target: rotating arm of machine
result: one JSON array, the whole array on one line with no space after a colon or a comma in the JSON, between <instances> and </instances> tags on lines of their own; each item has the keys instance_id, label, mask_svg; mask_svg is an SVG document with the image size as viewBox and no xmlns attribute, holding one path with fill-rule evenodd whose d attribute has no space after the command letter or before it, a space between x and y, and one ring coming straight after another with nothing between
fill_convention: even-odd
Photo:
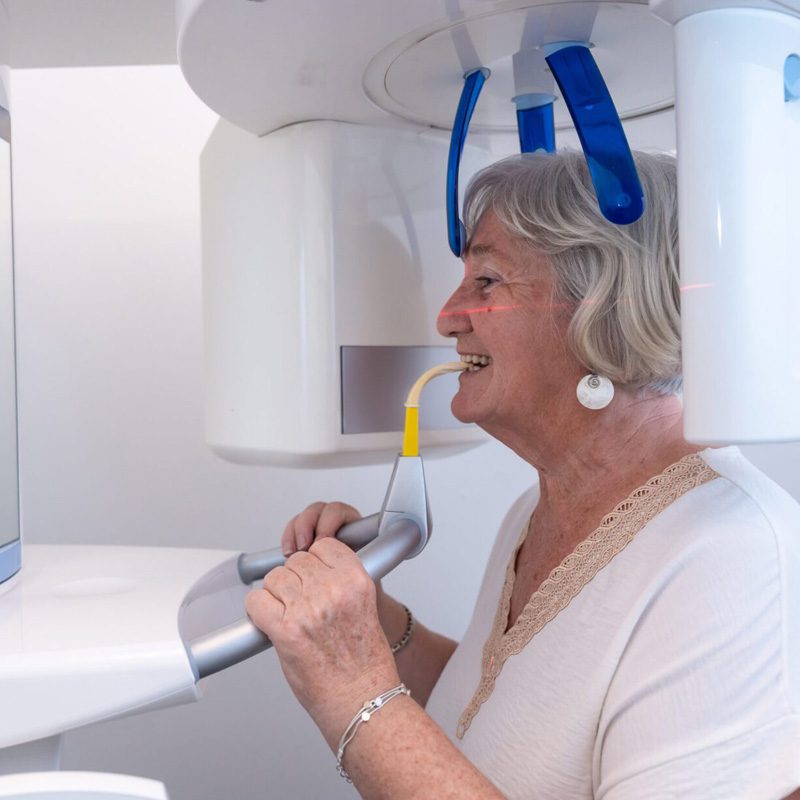
<instances>
[{"instance_id":1,"label":"rotating arm of machine","mask_svg":"<svg viewBox=\"0 0 800 800\"><path fill-rule=\"evenodd\" d=\"M430 536L431 524L422 460L418 457L397 456L381 512L341 527L336 537L358 552L366 570L374 580L381 579L404 560L414 557L424 549ZM196 679L201 679L255 655L271 646L270 639L246 618L187 642L187 650ZM244 584L249 584L264 577L270 570L283 564L286 559L279 548L239 556L238 564L239 576Z\"/></svg>"}]
</instances>

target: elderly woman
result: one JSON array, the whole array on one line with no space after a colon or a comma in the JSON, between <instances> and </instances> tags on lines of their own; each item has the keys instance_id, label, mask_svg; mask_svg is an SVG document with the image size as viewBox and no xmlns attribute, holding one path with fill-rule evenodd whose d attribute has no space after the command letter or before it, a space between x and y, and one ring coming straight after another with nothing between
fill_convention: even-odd
<instances>
[{"instance_id":1,"label":"elderly woman","mask_svg":"<svg viewBox=\"0 0 800 800\"><path fill-rule=\"evenodd\" d=\"M354 553L330 536L359 513L345 504L314 504L291 521L282 539L289 560L248 597L248 613L273 641L287 679L333 749L363 796L373 798L631 798L781 798L800 784L800 507L731 448L702 449L683 440L682 428L675 166L668 156L638 155L636 161L648 204L644 217L629 227L614 226L601 217L582 154L566 152L553 156L523 156L504 160L476 175L466 195L465 275L439 317L439 331L456 340L459 354L487 365L463 373L451 408L458 419L478 424L534 467L539 480L509 511L492 552L471 624L459 645L416 624L404 608L373 585ZM379 696L385 699L359 718L363 704Z\"/></svg>"}]
</instances>

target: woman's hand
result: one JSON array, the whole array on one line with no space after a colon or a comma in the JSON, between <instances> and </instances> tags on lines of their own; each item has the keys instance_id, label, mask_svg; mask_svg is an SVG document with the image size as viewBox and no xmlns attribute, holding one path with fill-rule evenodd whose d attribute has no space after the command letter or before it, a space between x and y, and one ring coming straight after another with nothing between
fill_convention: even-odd
<instances>
[{"instance_id":1,"label":"woman's hand","mask_svg":"<svg viewBox=\"0 0 800 800\"><path fill-rule=\"evenodd\" d=\"M313 504L289 524L282 540L284 546L305 543L305 536L317 530L317 539L307 552L299 551L289 557L284 567L275 568L265 577L263 588L250 593L246 600L246 610L251 619L273 642L284 673L294 693L316 722L333 748L355 711L366 701L397 685L400 681L394 661L378 619L375 586L356 555L345 545L330 537L338 528L334 522L358 518L356 510L342 504ZM339 506L323 520L324 509ZM320 522L330 534L320 538Z\"/></svg>"},{"instance_id":2,"label":"woman's hand","mask_svg":"<svg viewBox=\"0 0 800 800\"><path fill-rule=\"evenodd\" d=\"M288 557L296 552L307 550L317 540L334 537L342 526L360 519L361 515L357 509L343 502L328 503L320 501L311 504L287 523L281 538L281 548L284 555ZM380 623L389 642L396 642L404 633L407 620L404 607L384 593L380 581L376 583L378 616Z\"/></svg>"},{"instance_id":3,"label":"woman's hand","mask_svg":"<svg viewBox=\"0 0 800 800\"><path fill-rule=\"evenodd\" d=\"M411 641L392 658L401 679L411 691L414 698L424 706L435 684L456 646L452 640L428 630L418 620ZM314 552L314 542L322 543L335 536L342 525L352 522L360 518L359 512L352 506L339 502L329 503L315 502L288 522L281 538L282 552L287 556L309 549ZM380 581L375 586L378 622L384 633L384 642L391 644L398 642L405 633L408 619L405 607L383 591ZM360 631L366 624L366 617L359 619L356 631ZM354 708L359 707L367 697L365 695ZM355 564L355 556L350 552L351 563ZM376 695L386 689L380 687Z\"/></svg>"},{"instance_id":4,"label":"woman's hand","mask_svg":"<svg viewBox=\"0 0 800 800\"><path fill-rule=\"evenodd\" d=\"M361 519L361 514L352 506L339 502L328 503L322 502L314 502L288 522L281 538L281 546L283 554L287 557L300 550L307 550L316 539L334 537L342 525Z\"/></svg>"},{"instance_id":5,"label":"woman's hand","mask_svg":"<svg viewBox=\"0 0 800 800\"><path fill-rule=\"evenodd\" d=\"M274 569L264 578L264 587L247 595L246 606L250 618L273 642L284 673L296 696L312 717L335 753L342 734L362 705L401 683L393 658L378 621L375 587L356 555L344 544L327 536L314 542L308 551L297 551L287 559L285 566ZM392 701L367 725L363 725L344 753L344 764L363 797L419 798L434 795L441 798L502 798L498 791L475 769L417 704L405 696Z\"/></svg>"}]
</instances>

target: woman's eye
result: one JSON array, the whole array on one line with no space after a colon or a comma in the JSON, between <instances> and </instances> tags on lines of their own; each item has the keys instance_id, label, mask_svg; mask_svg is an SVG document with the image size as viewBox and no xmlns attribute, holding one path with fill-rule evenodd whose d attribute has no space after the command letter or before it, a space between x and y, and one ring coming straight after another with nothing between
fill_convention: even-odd
<instances>
[{"instance_id":1,"label":"woman's eye","mask_svg":"<svg viewBox=\"0 0 800 800\"><path fill-rule=\"evenodd\" d=\"M496 279L492 277L486 276L481 276L476 279L476 283L480 289L485 289L497 282Z\"/></svg>"}]
</instances>

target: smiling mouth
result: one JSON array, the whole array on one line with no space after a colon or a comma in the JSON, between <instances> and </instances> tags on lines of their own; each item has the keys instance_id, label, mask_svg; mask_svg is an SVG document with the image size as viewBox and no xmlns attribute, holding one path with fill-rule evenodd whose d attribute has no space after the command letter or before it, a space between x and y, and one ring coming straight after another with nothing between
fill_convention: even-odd
<instances>
[{"instance_id":1,"label":"smiling mouth","mask_svg":"<svg viewBox=\"0 0 800 800\"><path fill-rule=\"evenodd\" d=\"M470 364L469 368L466 370L469 372L475 372L479 371L484 367L492 364L492 360L490 356L478 354L461 354L461 361Z\"/></svg>"}]
</instances>

